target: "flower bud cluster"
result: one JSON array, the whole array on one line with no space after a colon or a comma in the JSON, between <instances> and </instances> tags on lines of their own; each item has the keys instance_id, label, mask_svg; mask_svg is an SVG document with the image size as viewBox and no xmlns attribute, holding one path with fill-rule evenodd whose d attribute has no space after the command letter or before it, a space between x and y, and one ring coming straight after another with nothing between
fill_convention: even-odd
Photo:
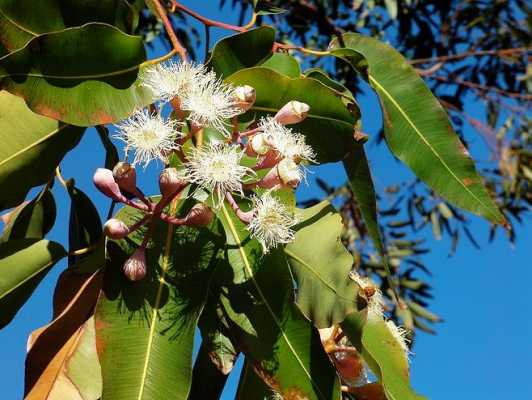
<instances>
[{"instance_id":1,"label":"flower bud cluster","mask_svg":"<svg viewBox=\"0 0 532 400\"><path fill-rule=\"evenodd\" d=\"M246 85L235 87L223 82L203 65L172 61L151 66L141 75L142 85L150 91L157 107L136 111L131 117L117 125L116 137L125 143L125 161L118 163L112 171L99 167L94 176L94 183L99 190L114 201L136 208L144 214L144 218L130 226L115 218L108 220L104 227L105 235L114 240L122 239L141 227L157 220L176 225L185 225L199 228L209 225L215 216L214 211L228 204L247 228L251 236L261 243L264 253L277 246L294 241L295 234L292 228L297 222L291 210L274 194L277 189L296 189L305 176L305 170L302 164L315 162L316 155L303 136L286 127L304 122L311 108L307 104L294 100L281 107L275 115L264 117L241 132L237 116L252 111L258 95L252 86ZM136 165L145 166L155 159L166 164L159 177L160 200L154 204L137 186ZM188 187L207 192L210 198L204 203L197 203L183 217L164 214L165 207ZM146 261L146 246L152 229L147 229L143 243L124 264L124 275L132 281L140 280L147 274ZM221 135L221 139L205 138L204 128L214 129ZM174 110L169 117L162 116L165 103ZM239 208L243 201L250 207L248 212ZM239 196L242 202L235 201L234 194Z\"/></svg>"}]
</instances>

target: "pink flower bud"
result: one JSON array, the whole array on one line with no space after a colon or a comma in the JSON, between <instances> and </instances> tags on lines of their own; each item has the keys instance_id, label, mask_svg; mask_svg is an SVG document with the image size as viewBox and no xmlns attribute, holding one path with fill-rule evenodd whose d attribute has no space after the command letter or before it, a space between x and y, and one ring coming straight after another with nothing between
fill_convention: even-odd
<instances>
[{"instance_id":1,"label":"pink flower bud","mask_svg":"<svg viewBox=\"0 0 532 400\"><path fill-rule=\"evenodd\" d=\"M181 190L187 183L184 179L179 176L177 169L172 167L173 168L167 168L162 171L159 177L159 184L161 195L165 198L174 194Z\"/></svg>"},{"instance_id":2,"label":"pink flower bud","mask_svg":"<svg viewBox=\"0 0 532 400\"><path fill-rule=\"evenodd\" d=\"M275 116L275 120L281 124L286 125L295 124L303 121L307 116L310 108L308 104L297 101L290 101L279 110Z\"/></svg>"},{"instance_id":3,"label":"pink flower bud","mask_svg":"<svg viewBox=\"0 0 532 400\"><path fill-rule=\"evenodd\" d=\"M194 205L189 212L185 218L185 224L189 226L202 227L207 225L213 220L214 214L210 208L206 205L202 203L197 203L199 204Z\"/></svg>"},{"instance_id":4,"label":"pink flower bud","mask_svg":"<svg viewBox=\"0 0 532 400\"><path fill-rule=\"evenodd\" d=\"M125 237L129 234L129 228L125 223L118 219L112 218L107 221L104 225L104 234L108 237L112 239L121 239Z\"/></svg>"},{"instance_id":5,"label":"pink flower bud","mask_svg":"<svg viewBox=\"0 0 532 400\"><path fill-rule=\"evenodd\" d=\"M136 175L136 169L126 162L120 162L116 164L113 170L113 176L120 189L137 196Z\"/></svg>"},{"instance_id":6,"label":"pink flower bud","mask_svg":"<svg viewBox=\"0 0 532 400\"><path fill-rule=\"evenodd\" d=\"M302 174L298 166L292 159L286 158L281 160L277 166L277 172L282 183L291 187L295 189L299 184L302 178Z\"/></svg>"},{"instance_id":7,"label":"pink flower bud","mask_svg":"<svg viewBox=\"0 0 532 400\"><path fill-rule=\"evenodd\" d=\"M257 183L257 187L258 186L265 189L272 189L277 188L282 186L282 182L281 181L278 173L277 168L273 168Z\"/></svg>"},{"instance_id":8,"label":"pink flower bud","mask_svg":"<svg viewBox=\"0 0 532 400\"><path fill-rule=\"evenodd\" d=\"M141 246L142 247L137 248L133 254L128 258L124 264L123 269L124 274L129 280L134 281L138 281L144 278L147 272L145 251L145 247Z\"/></svg>"},{"instance_id":9,"label":"pink flower bud","mask_svg":"<svg viewBox=\"0 0 532 400\"><path fill-rule=\"evenodd\" d=\"M237 106L244 112L249 110L255 102L256 98L256 92L254 88L248 85L243 85L245 86L240 86L236 87L234 91L235 97L237 101Z\"/></svg>"},{"instance_id":10,"label":"pink flower bud","mask_svg":"<svg viewBox=\"0 0 532 400\"><path fill-rule=\"evenodd\" d=\"M260 158L255 167L256 170L270 168L276 165L280 160L278 152L274 150L271 150L262 157Z\"/></svg>"},{"instance_id":11,"label":"pink flower bud","mask_svg":"<svg viewBox=\"0 0 532 400\"><path fill-rule=\"evenodd\" d=\"M116 201L121 202L128 201L122 194L118 185L115 181L111 170L103 168L98 168L95 173L93 177L93 181L98 190L100 190L102 193Z\"/></svg>"}]
</instances>

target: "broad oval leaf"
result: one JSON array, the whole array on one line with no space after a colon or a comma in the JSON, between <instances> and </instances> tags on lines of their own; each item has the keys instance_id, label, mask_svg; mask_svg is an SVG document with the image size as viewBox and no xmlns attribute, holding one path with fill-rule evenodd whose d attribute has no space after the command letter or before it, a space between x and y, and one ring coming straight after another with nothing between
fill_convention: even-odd
<instances>
[{"instance_id":1,"label":"broad oval leaf","mask_svg":"<svg viewBox=\"0 0 532 400\"><path fill-rule=\"evenodd\" d=\"M187 399L192 379L192 352L195 328L206 298L213 264L221 247L221 237L213 233L215 227L199 229L183 227L176 228L159 222L154 225L153 244L147 251L148 274L143 280L136 282L127 281L122 271L123 262L134 250L143 238L145 229L134 232L128 239L109 244L109 261L105 271L103 291L96 308L95 318L98 355L101 363L103 380L103 398L107 400L131 400ZM129 208L125 208L117 216L129 224L139 219L141 214ZM180 200L178 210L184 204Z\"/></svg>"},{"instance_id":2,"label":"broad oval leaf","mask_svg":"<svg viewBox=\"0 0 532 400\"><path fill-rule=\"evenodd\" d=\"M30 189L35 186L43 184L52 178L55 168L66 153L77 145L83 133L84 129L63 124L51 119L37 115L30 111L21 99L4 91L0 91L0 143L0 187L4 188L0 194L0 210L15 206L23 201Z\"/></svg>"},{"instance_id":3,"label":"broad oval leaf","mask_svg":"<svg viewBox=\"0 0 532 400\"><path fill-rule=\"evenodd\" d=\"M290 78L264 67L256 67L238 71L226 80L236 85L248 84L256 89L257 97L253 106L247 115L252 115L262 116L266 114L274 114L283 106L291 100L295 100L307 103L310 107L309 114L303 122L293 126L294 130L300 132L306 136L307 142L316 151L319 163L340 161L347 152L346 148L353 140L354 125L359 117L358 108L350 112L339 96L333 90L314 79L308 78Z\"/></svg>"},{"instance_id":4,"label":"broad oval leaf","mask_svg":"<svg viewBox=\"0 0 532 400\"><path fill-rule=\"evenodd\" d=\"M249 245L257 241L249 239L249 234L243 225L228 208L227 204L222 204L218 214L226 232L228 252L234 251L233 255L228 257L235 275L245 277L246 281L236 285L231 278L227 281L228 295L234 304L238 305L254 327L256 335L252 335L234 324L231 330L238 346L252 364L257 373L266 384L286 398L327 399L340 397L339 382L335 372L322 347L317 331L303 316L299 310L293 303L293 281L284 254L278 248L263 256L260 246Z\"/></svg>"},{"instance_id":5,"label":"broad oval leaf","mask_svg":"<svg viewBox=\"0 0 532 400\"><path fill-rule=\"evenodd\" d=\"M8 53L22 47L30 40L40 34L45 33L59 31L68 27L79 26L89 22L101 22L113 25L127 33L132 33L139 17L132 6L125 0L41 0L37 2L30 0L0 0L0 42Z\"/></svg>"},{"instance_id":6,"label":"broad oval leaf","mask_svg":"<svg viewBox=\"0 0 532 400\"><path fill-rule=\"evenodd\" d=\"M383 318L379 316L367 316L366 311L350 314L342 324L342 329L351 341L359 350L363 358L382 384L389 400L421 400L426 398L416 394L410 386L409 377L409 366L407 356L388 327Z\"/></svg>"},{"instance_id":7,"label":"broad oval leaf","mask_svg":"<svg viewBox=\"0 0 532 400\"><path fill-rule=\"evenodd\" d=\"M4 232L0 238L0 243L15 239L30 238L42 239L52 228L55 222L56 216L56 206L54 198L51 191L46 187L36 198L16 211L16 215L13 215L8 225L4 228Z\"/></svg>"},{"instance_id":8,"label":"broad oval leaf","mask_svg":"<svg viewBox=\"0 0 532 400\"><path fill-rule=\"evenodd\" d=\"M309 319L319 328L326 328L343 321L346 315L358 310L357 303L357 285L348 277L353 265L353 259L339 239L343 228L341 217L329 203L325 201L311 207L297 212L300 222L295 228L296 232L295 239L292 243L287 244L284 250L298 286L296 302L303 313Z\"/></svg>"},{"instance_id":9,"label":"broad oval leaf","mask_svg":"<svg viewBox=\"0 0 532 400\"><path fill-rule=\"evenodd\" d=\"M0 84L2 88L25 99L30 109L37 113L78 126L86 126L111 123L126 117L136 109L144 106L150 102L151 98L149 91L141 87L137 79L142 64L146 59L146 54L141 36L129 36L115 27L101 23L90 23L81 27L69 28L56 32L39 35L28 42L26 46L0 59Z\"/></svg>"},{"instance_id":10,"label":"broad oval leaf","mask_svg":"<svg viewBox=\"0 0 532 400\"><path fill-rule=\"evenodd\" d=\"M260 63L271 55L275 37L275 29L266 26L261 27L227 37L219 41L214 47L211 55L206 65L211 68L220 76L227 77L237 71L245 68L252 67Z\"/></svg>"},{"instance_id":11,"label":"broad oval leaf","mask_svg":"<svg viewBox=\"0 0 532 400\"><path fill-rule=\"evenodd\" d=\"M293 78L298 78L301 76L301 72L299 64L295 57L288 54L280 53L274 53L271 57L261 64L261 67L269 68L279 73L287 76Z\"/></svg>"},{"instance_id":12,"label":"broad oval leaf","mask_svg":"<svg viewBox=\"0 0 532 400\"><path fill-rule=\"evenodd\" d=\"M8 324L14 317L20 308L28 299L37 286L54 264L66 255L64 248L58 243L46 240L32 239L17 239L0 244L0 329Z\"/></svg>"},{"instance_id":13,"label":"broad oval leaf","mask_svg":"<svg viewBox=\"0 0 532 400\"><path fill-rule=\"evenodd\" d=\"M380 97L384 118L384 130L388 145L393 153L407 165L438 194L459 207L480 215L495 223L506 224L505 220L484 186L482 179L476 172L474 164L467 151L454 131L445 111L426 85L400 53L389 46L375 39L354 33L343 34L344 48L335 38L330 45L331 54L350 60L355 67L362 68L360 63L361 57L366 61L362 73Z\"/></svg>"}]
</instances>

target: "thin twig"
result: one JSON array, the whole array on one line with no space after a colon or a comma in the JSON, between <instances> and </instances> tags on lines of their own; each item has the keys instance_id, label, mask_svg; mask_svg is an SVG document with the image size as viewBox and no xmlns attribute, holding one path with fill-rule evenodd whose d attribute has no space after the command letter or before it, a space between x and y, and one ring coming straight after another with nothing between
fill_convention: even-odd
<instances>
[{"instance_id":1,"label":"thin twig","mask_svg":"<svg viewBox=\"0 0 532 400\"><path fill-rule=\"evenodd\" d=\"M176 52L178 53L182 60L187 60L187 51L180 42L175 33L172 25L168 18L165 8L161 5L159 0L151 0L164 24L166 31L173 46Z\"/></svg>"},{"instance_id":2,"label":"thin twig","mask_svg":"<svg viewBox=\"0 0 532 400\"><path fill-rule=\"evenodd\" d=\"M441 56L437 57L414 59L409 61L410 64L414 64L431 63L452 61L459 60L469 57L474 56L484 56L488 55L499 56L505 56L517 53L527 53L532 51L532 48L520 47L522 48L518 48L495 50L489 50L469 51L453 55Z\"/></svg>"},{"instance_id":3,"label":"thin twig","mask_svg":"<svg viewBox=\"0 0 532 400\"><path fill-rule=\"evenodd\" d=\"M228 24L210 19L203 16L186 7L174 0L172 0L172 5L171 12L173 12L177 9L193 17L203 23L204 25L218 27L239 32L245 32L247 29L244 27Z\"/></svg>"}]
</instances>

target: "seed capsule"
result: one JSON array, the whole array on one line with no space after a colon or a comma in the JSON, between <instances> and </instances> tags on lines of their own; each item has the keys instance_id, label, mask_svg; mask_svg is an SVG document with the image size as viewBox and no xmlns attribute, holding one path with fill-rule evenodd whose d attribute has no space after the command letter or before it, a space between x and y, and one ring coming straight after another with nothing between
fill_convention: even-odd
<instances>
[{"instance_id":1,"label":"seed capsule","mask_svg":"<svg viewBox=\"0 0 532 400\"><path fill-rule=\"evenodd\" d=\"M199 204L194 205L189 212L185 218L185 224L189 226L202 227L207 225L213 220L214 214L210 208L206 205L202 203L197 203Z\"/></svg>"},{"instance_id":2,"label":"seed capsule","mask_svg":"<svg viewBox=\"0 0 532 400\"><path fill-rule=\"evenodd\" d=\"M124 275L131 281L137 281L141 280L145 277L146 273L146 265L145 248L141 246L142 247L137 248L133 254L128 258L124 264L123 269Z\"/></svg>"},{"instance_id":3,"label":"seed capsule","mask_svg":"<svg viewBox=\"0 0 532 400\"><path fill-rule=\"evenodd\" d=\"M136 169L126 162L119 162L113 169L113 176L120 189L131 194L136 195L137 191L136 180Z\"/></svg>"},{"instance_id":4,"label":"seed capsule","mask_svg":"<svg viewBox=\"0 0 532 400\"><path fill-rule=\"evenodd\" d=\"M176 168L170 167L172 168L167 168L162 171L159 177L159 186L161 194L164 198L172 195L176 193L186 185L186 181L180 177L178 172Z\"/></svg>"},{"instance_id":5,"label":"seed capsule","mask_svg":"<svg viewBox=\"0 0 532 400\"><path fill-rule=\"evenodd\" d=\"M125 223L118 219L112 218L107 221L104 225L104 234L108 237L112 239L121 239L125 237L129 234L129 228Z\"/></svg>"}]
</instances>

